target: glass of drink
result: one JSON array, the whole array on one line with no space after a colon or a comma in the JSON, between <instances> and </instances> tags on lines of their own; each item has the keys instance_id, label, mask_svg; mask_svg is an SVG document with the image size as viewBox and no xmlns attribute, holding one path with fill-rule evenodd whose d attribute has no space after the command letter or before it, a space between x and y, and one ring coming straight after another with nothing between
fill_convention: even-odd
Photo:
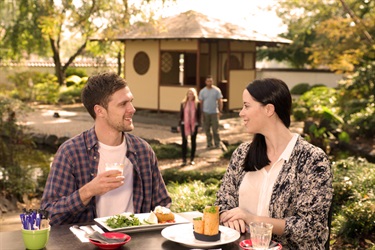
<instances>
[{"instance_id":1,"label":"glass of drink","mask_svg":"<svg viewBox=\"0 0 375 250\"><path fill-rule=\"evenodd\" d=\"M251 222L249 226L250 226L250 236L252 244L253 249L260 249L258 250L265 249L269 249L269 245L271 240L272 234L273 225L269 223L259 222Z\"/></svg>"},{"instance_id":2,"label":"glass of drink","mask_svg":"<svg viewBox=\"0 0 375 250\"><path fill-rule=\"evenodd\" d=\"M113 170L117 170L121 172L122 173L114 176L119 176L123 175L124 165L123 163L105 163L105 169L106 171Z\"/></svg>"}]
</instances>

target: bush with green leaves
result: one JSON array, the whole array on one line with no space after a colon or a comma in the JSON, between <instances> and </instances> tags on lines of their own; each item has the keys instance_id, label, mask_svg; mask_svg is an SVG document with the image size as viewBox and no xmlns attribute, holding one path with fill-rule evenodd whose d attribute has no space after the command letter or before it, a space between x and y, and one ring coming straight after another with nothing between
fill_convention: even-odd
<instances>
[{"instance_id":1,"label":"bush with green leaves","mask_svg":"<svg viewBox=\"0 0 375 250\"><path fill-rule=\"evenodd\" d=\"M309 89L310 91L311 85L310 87L309 83L298 83L300 84L296 84L290 91L292 95L301 95L308 91Z\"/></svg>"},{"instance_id":2,"label":"bush with green leaves","mask_svg":"<svg viewBox=\"0 0 375 250\"><path fill-rule=\"evenodd\" d=\"M47 85L57 83L57 78L53 75L48 73L44 73L29 71L24 72L18 73L8 77L9 81L14 84L16 89L11 93L12 97L19 99L23 101L34 101L39 98L43 97L39 96L44 94L47 92L40 92L43 88L36 87L39 89L35 93L35 87L40 84L43 84L44 87L48 87L49 91L52 89ZM51 87L54 89L56 87Z\"/></svg>"},{"instance_id":3,"label":"bush with green leaves","mask_svg":"<svg viewBox=\"0 0 375 250\"><path fill-rule=\"evenodd\" d=\"M34 85L34 100L38 102L38 103L49 104L57 104L59 99L59 86L58 82L42 82Z\"/></svg>"},{"instance_id":4,"label":"bush with green leaves","mask_svg":"<svg viewBox=\"0 0 375 250\"><path fill-rule=\"evenodd\" d=\"M80 77L80 78L87 77L88 75L86 71L82 69L72 68L73 67L68 67L66 71L65 72L65 77L67 78L74 75Z\"/></svg>"},{"instance_id":5,"label":"bush with green leaves","mask_svg":"<svg viewBox=\"0 0 375 250\"><path fill-rule=\"evenodd\" d=\"M347 240L352 243L353 240L363 239L375 231L375 165L362 158L349 157L347 159L338 161L333 163L334 183L334 193L333 210L334 214L333 227L334 228L333 233Z\"/></svg>"},{"instance_id":6,"label":"bush with green leaves","mask_svg":"<svg viewBox=\"0 0 375 250\"><path fill-rule=\"evenodd\" d=\"M171 210L174 212L201 211L208 205L212 205L216 199L216 193L218 189L218 184L205 184L200 181L193 181L193 182L181 184L175 183L171 183L167 185L167 189L172 199L172 203Z\"/></svg>"},{"instance_id":7,"label":"bush with green leaves","mask_svg":"<svg viewBox=\"0 0 375 250\"><path fill-rule=\"evenodd\" d=\"M150 144L154 151L157 156L158 159L178 159L182 157L181 145L177 144L178 143L168 144L154 143L150 143Z\"/></svg>"},{"instance_id":8,"label":"bush with green leaves","mask_svg":"<svg viewBox=\"0 0 375 250\"><path fill-rule=\"evenodd\" d=\"M89 77L80 77L76 75L72 75L66 78L67 86L61 86L59 90L59 102L61 103L68 104L72 104L81 102L81 94L82 90L87 82L88 78Z\"/></svg>"},{"instance_id":9,"label":"bush with green leaves","mask_svg":"<svg viewBox=\"0 0 375 250\"><path fill-rule=\"evenodd\" d=\"M375 132L375 109L374 105L375 95L375 61L365 61L362 66L358 68L354 74L347 76L344 80L340 81L339 104L343 118L347 123L344 124L344 129L356 136L362 137L373 136Z\"/></svg>"},{"instance_id":10,"label":"bush with green leaves","mask_svg":"<svg viewBox=\"0 0 375 250\"><path fill-rule=\"evenodd\" d=\"M348 143L349 137L347 132L343 130L344 121L340 114L340 108L337 101L338 97L338 92L336 89L324 86L320 86L312 88L301 96L293 105L293 114L296 121L305 121L304 136L311 143L320 147L328 153L331 141L340 140L344 140Z\"/></svg>"},{"instance_id":11,"label":"bush with green leaves","mask_svg":"<svg viewBox=\"0 0 375 250\"><path fill-rule=\"evenodd\" d=\"M200 181L206 184L214 184L218 185L219 181L221 180L224 174L225 170L219 170L211 171L208 173L200 171L180 171L177 169L167 169L162 171L163 178L166 184L172 183L181 184L188 183L194 181Z\"/></svg>"},{"instance_id":12,"label":"bush with green leaves","mask_svg":"<svg viewBox=\"0 0 375 250\"><path fill-rule=\"evenodd\" d=\"M375 132L375 104L374 95L373 95L371 96L370 96L368 101L364 107L357 112L349 115L349 117L346 124L345 123L345 127L353 136L366 137L370 138L374 136Z\"/></svg>"},{"instance_id":13,"label":"bush with green leaves","mask_svg":"<svg viewBox=\"0 0 375 250\"><path fill-rule=\"evenodd\" d=\"M24 193L32 197L41 196L49 169L49 156L35 149L34 143L24 127L20 126L17 122L17 117L25 115L30 109L25 105L21 101L0 95L0 170L2 178L0 180L0 186L2 194L8 199L12 201L22 201Z\"/></svg>"}]
</instances>

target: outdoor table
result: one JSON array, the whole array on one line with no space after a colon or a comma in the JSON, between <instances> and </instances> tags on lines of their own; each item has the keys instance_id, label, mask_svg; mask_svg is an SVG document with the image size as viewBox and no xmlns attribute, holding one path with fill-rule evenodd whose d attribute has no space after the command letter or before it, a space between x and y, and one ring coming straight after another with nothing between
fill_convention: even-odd
<instances>
[{"instance_id":1,"label":"outdoor table","mask_svg":"<svg viewBox=\"0 0 375 250\"><path fill-rule=\"evenodd\" d=\"M119 248L120 249L157 250L179 250L190 249L178 243L173 242L166 239L161 235L161 229L157 230L125 233L131 236L131 241ZM73 225L56 225L51 228L50 237L45 250L60 250L64 249L73 250L98 249L97 247L89 242L83 243L68 229ZM25 249L24 243L23 243L21 230L5 232L0 232L0 249L5 250L20 250ZM213 247L213 249L232 250L237 250L241 249L239 246L239 242L245 239L249 239L250 237L248 233L242 235L238 240L228 244ZM191 221L193 217L194 213L200 213L198 212L189 212L185 213L178 213L182 216ZM95 224L100 225L94 222L86 224ZM80 223L79 225L84 225Z\"/></svg>"}]
</instances>

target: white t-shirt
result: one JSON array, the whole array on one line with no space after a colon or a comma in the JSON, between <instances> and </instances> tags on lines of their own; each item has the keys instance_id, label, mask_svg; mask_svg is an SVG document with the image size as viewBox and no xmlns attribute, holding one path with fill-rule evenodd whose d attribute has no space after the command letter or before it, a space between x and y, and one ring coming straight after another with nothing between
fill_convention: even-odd
<instances>
[{"instance_id":1,"label":"white t-shirt","mask_svg":"<svg viewBox=\"0 0 375 250\"><path fill-rule=\"evenodd\" d=\"M255 215L260 216L264 216L269 217L269 205L273 189L274 184L277 178L282 167L283 163L288 161L298 138L298 134L294 134L292 138L283 152L268 172L263 168L258 171L247 172L244 177L240 185L239 192L239 207Z\"/></svg>"},{"instance_id":2,"label":"white t-shirt","mask_svg":"<svg viewBox=\"0 0 375 250\"><path fill-rule=\"evenodd\" d=\"M96 196L96 208L98 217L102 217L111 216L125 212L130 212L134 213L133 198L133 166L129 159L126 156L126 150L127 152L125 136L121 145L117 146L109 146L99 142L99 152L100 156L98 169L98 173L101 173L105 171L105 163L124 163L124 168L123 173L125 177L123 185L102 195Z\"/></svg>"}]
</instances>

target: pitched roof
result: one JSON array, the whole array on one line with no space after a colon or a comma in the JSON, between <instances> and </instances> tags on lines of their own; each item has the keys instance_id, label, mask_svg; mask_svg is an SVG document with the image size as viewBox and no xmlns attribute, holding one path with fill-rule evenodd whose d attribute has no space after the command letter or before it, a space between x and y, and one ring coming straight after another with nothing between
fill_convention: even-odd
<instances>
[{"instance_id":1,"label":"pitched roof","mask_svg":"<svg viewBox=\"0 0 375 250\"><path fill-rule=\"evenodd\" d=\"M116 40L134 40L157 39L221 39L245 41L253 41L257 42L257 45L280 43L288 44L292 42L291 40L275 36L270 36L266 34L262 34L255 31L249 31L244 28L234 24L224 22L219 19L213 18L191 10L181 14L161 19L152 23L148 23L140 22L133 25L129 32L124 33L116 37Z\"/></svg>"}]
</instances>

